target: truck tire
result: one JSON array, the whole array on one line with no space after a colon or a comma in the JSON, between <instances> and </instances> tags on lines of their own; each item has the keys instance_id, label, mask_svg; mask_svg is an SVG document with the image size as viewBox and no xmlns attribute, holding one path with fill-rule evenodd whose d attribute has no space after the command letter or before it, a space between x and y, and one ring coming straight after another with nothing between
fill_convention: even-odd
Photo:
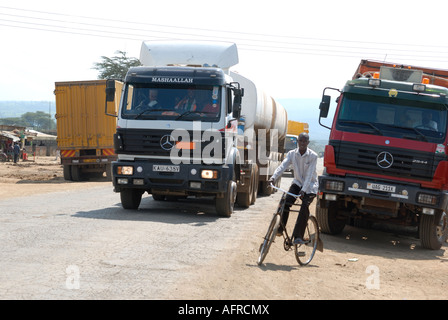
<instances>
[{"instance_id":1,"label":"truck tire","mask_svg":"<svg viewBox=\"0 0 448 320\"><path fill-rule=\"evenodd\" d=\"M268 181L261 181L259 187L259 191L260 195L265 196L269 196L273 193L273 189L270 185Z\"/></svg>"},{"instance_id":2,"label":"truck tire","mask_svg":"<svg viewBox=\"0 0 448 320\"><path fill-rule=\"evenodd\" d=\"M63 174L64 180L71 181L72 181L71 166L67 165L63 165Z\"/></svg>"},{"instance_id":3,"label":"truck tire","mask_svg":"<svg viewBox=\"0 0 448 320\"><path fill-rule=\"evenodd\" d=\"M71 176L73 181L82 181L83 176L82 175L81 168L79 166L75 165L71 165Z\"/></svg>"},{"instance_id":4,"label":"truck tire","mask_svg":"<svg viewBox=\"0 0 448 320\"><path fill-rule=\"evenodd\" d=\"M338 234L342 232L345 226L345 221L336 219L337 207L335 206L328 206L328 208L325 208L320 205L322 200L318 200L316 206L316 216L320 228L323 233L334 235Z\"/></svg>"},{"instance_id":5,"label":"truck tire","mask_svg":"<svg viewBox=\"0 0 448 320\"><path fill-rule=\"evenodd\" d=\"M256 163L254 166L254 183L253 194L251 204L252 206L256 201L257 196L258 194L259 178L258 174L259 175L258 165Z\"/></svg>"},{"instance_id":6,"label":"truck tire","mask_svg":"<svg viewBox=\"0 0 448 320\"><path fill-rule=\"evenodd\" d=\"M237 186L235 181L234 180L230 180L227 186L227 192L225 193L223 198L216 198L216 200L215 204L216 210L219 216L228 217L230 217L233 212L235 200L236 200L236 192Z\"/></svg>"},{"instance_id":7,"label":"truck tire","mask_svg":"<svg viewBox=\"0 0 448 320\"><path fill-rule=\"evenodd\" d=\"M442 212L441 216L437 224L435 220L437 215L426 215L424 214L420 216L419 234L422 247L433 250L439 250L445 241L447 236L448 231L447 226L448 222L448 218L445 212Z\"/></svg>"},{"instance_id":8,"label":"truck tire","mask_svg":"<svg viewBox=\"0 0 448 320\"><path fill-rule=\"evenodd\" d=\"M245 208L248 208L253 202L255 183L256 179L255 178L254 166L252 166L251 169L250 184L248 189L247 192L239 192L236 199L238 206Z\"/></svg>"},{"instance_id":9,"label":"truck tire","mask_svg":"<svg viewBox=\"0 0 448 320\"><path fill-rule=\"evenodd\" d=\"M138 209L139 206L142 198L142 193L140 190L132 189L123 189L120 191L120 195L122 206L125 209L130 209L134 210Z\"/></svg>"}]
</instances>

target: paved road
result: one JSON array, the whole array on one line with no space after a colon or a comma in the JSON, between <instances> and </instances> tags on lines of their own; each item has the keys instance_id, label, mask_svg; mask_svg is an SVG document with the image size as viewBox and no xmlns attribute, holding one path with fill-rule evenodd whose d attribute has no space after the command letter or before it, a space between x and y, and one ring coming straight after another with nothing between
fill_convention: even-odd
<instances>
[{"instance_id":1,"label":"paved road","mask_svg":"<svg viewBox=\"0 0 448 320\"><path fill-rule=\"evenodd\" d=\"M151 299L168 298L171 285L187 277L188 273L211 260L234 244L234 240L250 229L254 219L264 219L259 213L260 208L276 204L267 197L258 199L256 205L247 210L237 210L230 219L220 218L216 215L213 202L209 199L189 199L177 202L158 202L145 194L139 211L127 211L121 208L118 194L112 192L111 186L107 183L103 187L89 188L86 182L86 189L46 194L0 201L0 242L2 246L0 253L0 298L5 299Z\"/></svg>"},{"instance_id":2,"label":"paved road","mask_svg":"<svg viewBox=\"0 0 448 320\"><path fill-rule=\"evenodd\" d=\"M86 182L85 189L76 189L0 201L0 299L336 299L447 299L448 285L447 267L448 255L445 245L440 251L422 250L416 238L381 231L358 229L349 226L338 236L323 235L325 253L318 253L309 267L300 268L291 253L283 250L281 241L275 241L263 266L257 266L258 247L281 194L258 198L255 205L245 210L237 209L230 219L218 217L211 199L189 199L176 202L157 202L146 194L138 211L128 211L121 208L118 194L114 193L109 182L100 186ZM291 183L291 178L282 178L282 185L285 189Z\"/></svg>"}]
</instances>

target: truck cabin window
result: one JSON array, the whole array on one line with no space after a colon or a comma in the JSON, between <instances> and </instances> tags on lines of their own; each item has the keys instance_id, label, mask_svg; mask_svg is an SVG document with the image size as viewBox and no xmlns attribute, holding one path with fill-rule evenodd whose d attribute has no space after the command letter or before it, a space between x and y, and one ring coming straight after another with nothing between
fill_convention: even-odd
<instances>
[{"instance_id":1,"label":"truck cabin window","mask_svg":"<svg viewBox=\"0 0 448 320\"><path fill-rule=\"evenodd\" d=\"M175 87L171 86L151 86L136 83L127 85L125 93L125 104L122 108L122 117L126 119L155 120L204 121L218 121L220 116L221 94L221 88L218 86L179 86Z\"/></svg>"},{"instance_id":2,"label":"truck cabin window","mask_svg":"<svg viewBox=\"0 0 448 320\"><path fill-rule=\"evenodd\" d=\"M337 129L343 131L380 135L409 139L421 140L436 143L440 143L444 141L446 124L446 114L447 106L441 103L433 103L425 101L419 101L358 94L348 93L344 95L337 122Z\"/></svg>"},{"instance_id":3,"label":"truck cabin window","mask_svg":"<svg viewBox=\"0 0 448 320\"><path fill-rule=\"evenodd\" d=\"M288 152L292 150L297 148L298 144L298 138L296 137L286 137L285 142L285 152Z\"/></svg>"}]
</instances>

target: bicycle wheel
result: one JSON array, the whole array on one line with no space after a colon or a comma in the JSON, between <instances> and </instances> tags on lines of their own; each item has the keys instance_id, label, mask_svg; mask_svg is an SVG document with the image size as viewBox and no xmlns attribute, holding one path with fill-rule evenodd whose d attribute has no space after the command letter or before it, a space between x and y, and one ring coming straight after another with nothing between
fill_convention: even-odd
<instances>
[{"instance_id":1,"label":"bicycle wheel","mask_svg":"<svg viewBox=\"0 0 448 320\"><path fill-rule=\"evenodd\" d=\"M271 221L263 242L260 246L260 254L258 258L257 263L259 265L261 265L266 256L273 241L276 236L278 228L280 224L280 215L276 213L273 217Z\"/></svg>"},{"instance_id":2,"label":"bicycle wheel","mask_svg":"<svg viewBox=\"0 0 448 320\"><path fill-rule=\"evenodd\" d=\"M314 256L315 252L317 248L319 235L318 224L316 219L314 216L310 216L308 220L307 225L304 236L305 244L298 245L294 245L295 249L295 255L296 259L301 266L306 265L310 263Z\"/></svg>"}]
</instances>

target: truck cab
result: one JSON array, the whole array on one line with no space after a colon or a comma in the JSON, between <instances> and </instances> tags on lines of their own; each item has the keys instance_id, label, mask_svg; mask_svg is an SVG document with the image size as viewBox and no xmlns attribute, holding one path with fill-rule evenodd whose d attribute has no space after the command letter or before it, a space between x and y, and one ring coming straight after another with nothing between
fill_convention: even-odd
<instances>
[{"instance_id":1,"label":"truck cab","mask_svg":"<svg viewBox=\"0 0 448 320\"><path fill-rule=\"evenodd\" d=\"M329 90L338 90L339 95L328 144L325 149L324 167L326 171L319 178L319 199L316 213L323 231L332 234L341 232L345 224L351 221L356 225L367 225L374 222L379 222L418 227L421 243L426 248L439 249L445 240L447 232L448 181L447 130L448 88L432 85L424 78L421 70L413 70L406 68L383 67L380 72L370 77L362 76L348 81L342 90L327 88L324 91L319 122L328 115L330 96L325 93Z\"/></svg>"},{"instance_id":2,"label":"truck cab","mask_svg":"<svg viewBox=\"0 0 448 320\"><path fill-rule=\"evenodd\" d=\"M265 99L251 81L241 75L230 72L229 68L238 62L236 44L216 43L164 42L143 42L140 60L144 66L131 68L127 73L122 92L114 144L118 160L112 164L114 190L120 193L122 205L125 209L137 209L145 192L149 193L157 201L189 197L214 197L216 210L219 215L229 217L232 213L235 202L246 208L255 202L259 182L266 181L276 163L270 164L272 157L269 149L263 157L265 170L258 170L258 159L247 157L249 147L256 152L258 134L254 130L255 125L261 125L257 119L269 119L268 126L275 125L282 119L285 132L280 135L283 144L286 131L286 112L279 104L276 108L274 100ZM114 98L114 81L109 81L107 97ZM271 114L267 117L266 110L277 113L284 112L283 118ZM264 108L265 101L270 101Z\"/></svg>"}]
</instances>

